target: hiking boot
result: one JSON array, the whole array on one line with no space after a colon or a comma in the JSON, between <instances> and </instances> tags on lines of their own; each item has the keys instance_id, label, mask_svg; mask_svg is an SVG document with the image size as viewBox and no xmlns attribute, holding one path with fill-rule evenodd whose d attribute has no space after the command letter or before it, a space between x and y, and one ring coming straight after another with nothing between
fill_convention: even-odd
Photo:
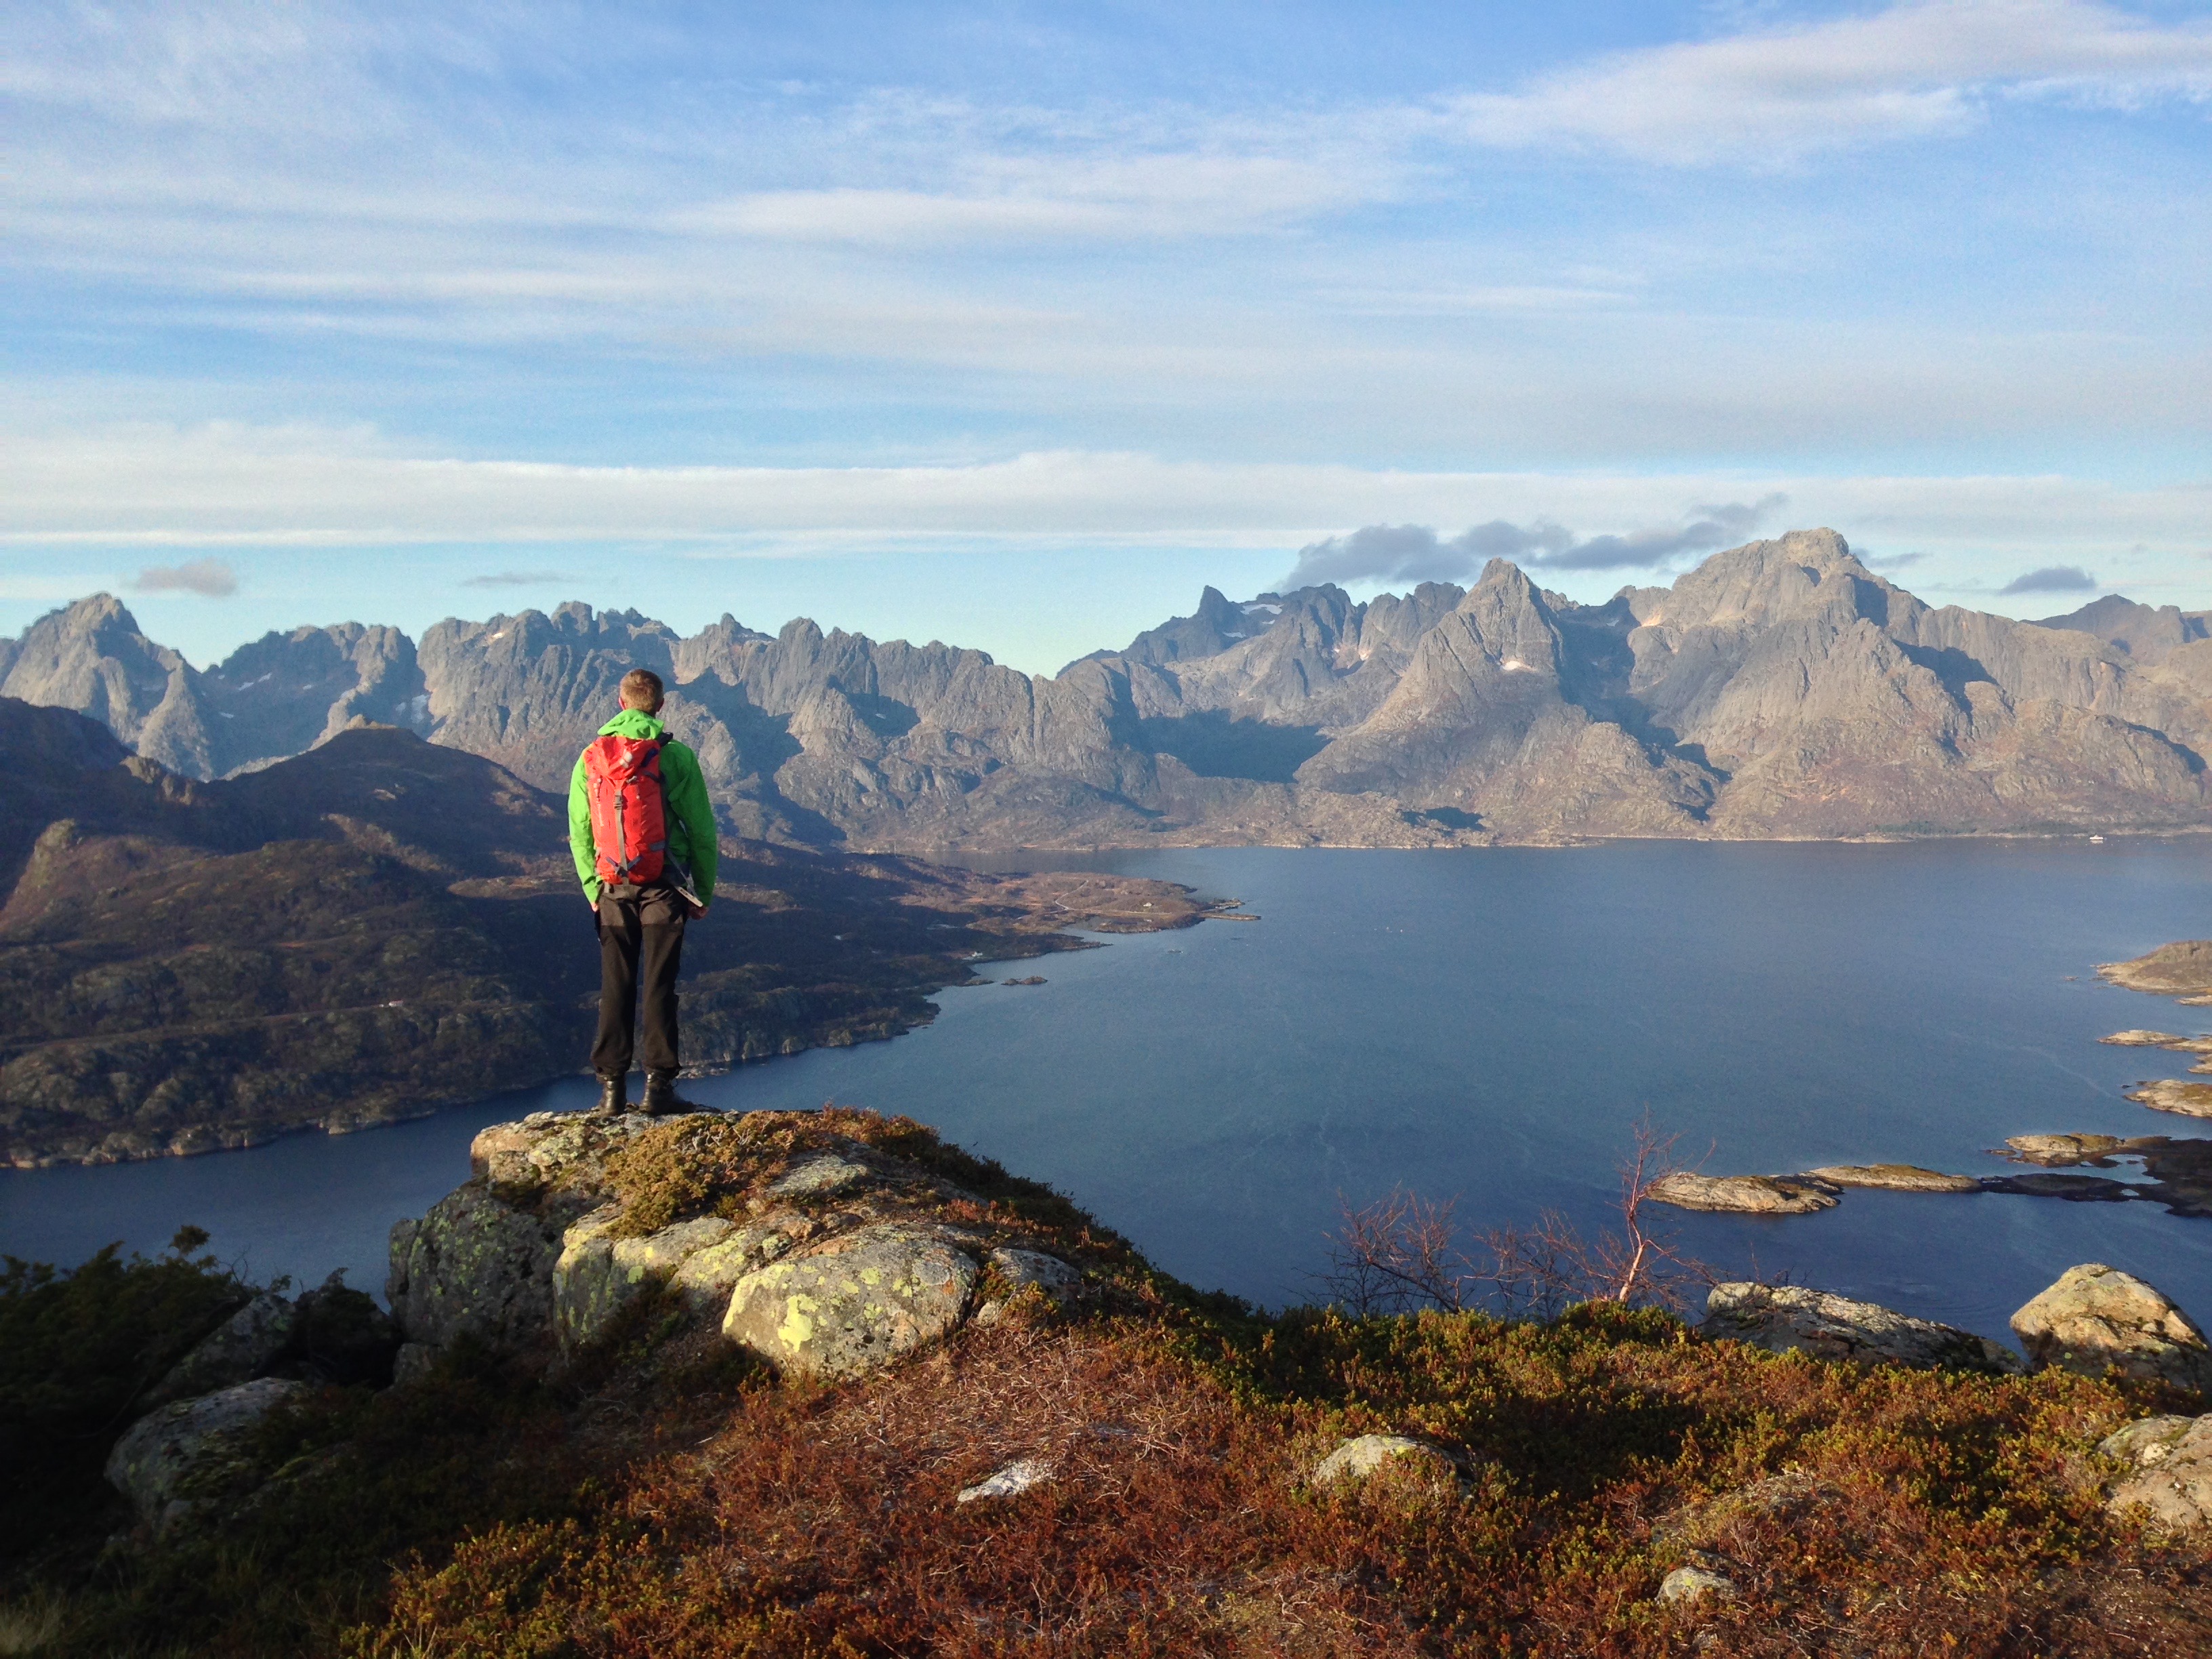
<instances>
[{"instance_id":1,"label":"hiking boot","mask_svg":"<svg viewBox=\"0 0 2212 1659\"><path fill-rule=\"evenodd\" d=\"M594 1115L611 1116L622 1115L627 1109L625 1080L623 1077L601 1078L601 1092L599 1100L593 1110Z\"/></svg>"},{"instance_id":2,"label":"hiking boot","mask_svg":"<svg viewBox=\"0 0 2212 1659\"><path fill-rule=\"evenodd\" d=\"M676 1074L672 1073L648 1073L643 1102L638 1109L647 1115L663 1115L702 1109L695 1103L680 1098L676 1092Z\"/></svg>"}]
</instances>

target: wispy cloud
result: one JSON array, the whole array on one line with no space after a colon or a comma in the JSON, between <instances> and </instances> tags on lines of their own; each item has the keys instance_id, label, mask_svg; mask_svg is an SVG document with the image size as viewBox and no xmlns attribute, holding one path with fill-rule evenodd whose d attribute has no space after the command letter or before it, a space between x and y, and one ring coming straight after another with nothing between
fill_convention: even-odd
<instances>
[{"instance_id":1,"label":"wispy cloud","mask_svg":"<svg viewBox=\"0 0 2212 1659\"><path fill-rule=\"evenodd\" d=\"M592 466L411 453L365 430L225 425L185 428L141 426L74 434L9 433L0 445L0 543L25 546L97 545L192 550L237 545L338 547L475 543L545 546L623 540L747 553L790 550L812 538L957 536L1178 539L1286 549L1349 540L1328 526L1475 525L1449 542L1424 529L1361 557L1375 574L1413 570L1431 539L1458 565L1504 552L1561 570L1622 568L1726 544L1787 507L1794 525L1827 524L1875 542L1977 546L2066 563L2126 541L2196 550L2212 507L2212 486L2129 489L2068 477L1711 476L1583 471L1458 471L1266 462L1183 462L1128 452L1048 451L969 464L895 466ZM1574 523L1629 525L1625 532L1582 536L1560 526ZM517 575L564 568L550 556L510 568ZM1683 501L1727 503L1683 511Z\"/></svg>"},{"instance_id":2,"label":"wispy cloud","mask_svg":"<svg viewBox=\"0 0 2212 1659\"><path fill-rule=\"evenodd\" d=\"M1685 556L1711 552L1739 539L1787 504L1787 495L1773 492L1755 503L1730 503L1696 507L1679 523L1584 538L1547 519L1519 525L1499 520L1477 525L1446 540L1430 526L1375 525L1307 545L1281 586L1285 591L1324 582L1398 584L1471 579L1491 558L1504 558L1529 568L1572 571L1661 568Z\"/></svg>"},{"instance_id":3,"label":"wispy cloud","mask_svg":"<svg viewBox=\"0 0 2212 1659\"><path fill-rule=\"evenodd\" d=\"M466 578L460 585L467 588L487 589L550 586L569 581L573 579L566 573L556 571L503 571L477 574Z\"/></svg>"},{"instance_id":4,"label":"wispy cloud","mask_svg":"<svg viewBox=\"0 0 2212 1659\"><path fill-rule=\"evenodd\" d=\"M2076 566L2047 566L2029 571L2016 577L1997 590L2001 596L2049 592L2071 592L2094 591L2100 585L2094 575Z\"/></svg>"},{"instance_id":5,"label":"wispy cloud","mask_svg":"<svg viewBox=\"0 0 2212 1659\"><path fill-rule=\"evenodd\" d=\"M1469 94L1443 101L1447 121L1468 143L1518 148L1566 145L1672 165L1788 163L1822 151L1955 133L1979 124L1993 98L2060 98L2127 108L2161 97L2212 98L2212 24L2198 21L2161 26L2094 0L1911 0L1870 13L1747 29L1717 38L1627 52L1545 76L1515 92Z\"/></svg>"},{"instance_id":6,"label":"wispy cloud","mask_svg":"<svg viewBox=\"0 0 2212 1659\"><path fill-rule=\"evenodd\" d=\"M152 566L141 569L131 584L133 591L143 593L188 592L211 598L230 597L238 592L239 583L234 571L228 563L216 558L200 558L173 566Z\"/></svg>"}]
</instances>

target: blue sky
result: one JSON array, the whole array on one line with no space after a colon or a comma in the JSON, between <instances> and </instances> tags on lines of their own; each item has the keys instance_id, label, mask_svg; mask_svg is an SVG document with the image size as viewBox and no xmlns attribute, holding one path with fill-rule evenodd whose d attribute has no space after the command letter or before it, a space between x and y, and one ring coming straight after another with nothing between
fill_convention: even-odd
<instances>
[{"instance_id":1,"label":"blue sky","mask_svg":"<svg viewBox=\"0 0 2212 1659\"><path fill-rule=\"evenodd\" d=\"M770 629L794 613L884 636L945 637L1040 672L1189 606L1205 581L1241 595L1322 568L1362 592L1516 551L1577 598L1662 580L1717 545L1824 523L1930 600L2040 616L2107 592L2212 607L2212 5L1928 0L1906 4L374 6L259 3L20 7L0 15L0 631L96 586L123 592L149 630L204 661L269 629L353 617L407 625L580 599L695 626L725 612Z\"/></svg>"}]
</instances>

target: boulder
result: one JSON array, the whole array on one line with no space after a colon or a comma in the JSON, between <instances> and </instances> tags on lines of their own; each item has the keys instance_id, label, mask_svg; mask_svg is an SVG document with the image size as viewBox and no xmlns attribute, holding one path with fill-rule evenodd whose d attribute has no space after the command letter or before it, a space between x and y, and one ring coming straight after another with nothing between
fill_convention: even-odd
<instances>
[{"instance_id":1,"label":"boulder","mask_svg":"<svg viewBox=\"0 0 2212 1659\"><path fill-rule=\"evenodd\" d=\"M607 1155L646 1129L671 1121L633 1112L606 1117L586 1112L540 1112L517 1121L489 1126L473 1139L470 1154L472 1173L503 1195L514 1198L558 1186L595 1185L603 1173Z\"/></svg>"},{"instance_id":2,"label":"boulder","mask_svg":"<svg viewBox=\"0 0 2212 1659\"><path fill-rule=\"evenodd\" d=\"M974 1260L933 1230L891 1221L866 1227L837 1237L804 1257L778 1261L747 1274L734 1285L722 1328L727 1337L758 1353L787 1373L831 1378L863 1375L951 1329L964 1312L979 1270Z\"/></svg>"},{"instance_id":3,"label":"boulder","mask_svg":"<svg viewBox=\"0 0 2212 1659\"><path fill-rule=\"evenodd\" d=\"M1975 1176L1943 1173L1916 1166L1887 1164L1869 1166L1827 1166L1806 1171L1806 1179L1835 1187L1931 1193L1978 1193L1983 1185Z\"/></svg>"},{"instance_id":4,"label":"boulder","mask_svg":"<svg viewBox=\"0 0 2212 1659\"><path fill-rule=\"evenodd\" d=\"M1695 1602L1708 1600L1733 1600L1739 1592L1734 1581L1723 1574L1706 1566L1690 1565L1675 1568L1666 1575L1656 1595L1662 1603Z\"/></svg>"},{"instance_id":5,"label":"boulder","mask_svg":"<svg viewBox=\"0 0 2212 1659\"><path fill-rule=\"evenodd\" d=\"M2191 1419L2154 1418L2128 1426L2103 1443L2098 1449L2132 1467L2133 1473L2114 1486L2106 1505L2116 1516L2140 1509L2165 1526L2179 1528L2197 1525L2212 1519L2212 1417Z\"/></svg>"},{"instance_id":6,"label":"boulder","mask_svg":"<svg viewBox=\"0 0 2212 1659\"><path fill-rule=\"evenodd\" d=\"M1448 1453L1426 1442L1398 1435L1369 1434L1346 1439L1318 1463L1309 1480L1316 1488L1363 1481L1387 1468L1395 1474L1410 1474L1431 1480L1456 1480L1459 1468Z\"/></svg>"},{"instance_id":7,"label":"boulder","mask_svg":"<svg viewBox=\"0 0 2212 1659\"><path fill-rule=\"evenodd\" d=\"M2137 1277L2101 1264L2085 1264L2069 1268L2055 1283L2012 1315L2010 1325L2038 1368L2052 1366L2097 1376L2113 1367L2130 1377L2162 1381L2197 1390L2212 1389L2212 1347L2198 1328L2169 1297Z\"/></svg>"},{"instance_id":8,"label":"boulder","mask_svg":"<svg viewBox=\"0 0 2212 1659\"><path fill-rule=\"evenodd\" d=\"M1063 1306L1081 1289L1082 1273L1058 1258L1039 1252L1017 1248L1000 1248L988 1252L988 1263L1009 1287L1009 1300L1033 1290L1055 1306ZM995 1324L1004 1313L1007 1301L995 1298L982 1304L975 1312L976 1323L986 1325Z\"/></svg>"},{"instance_id":9,"label":"boulder","mask_svg":"<svg viewBox=\"0 0 2212 1659\"><path fill-rule=\"evenodd\" d=\"M1743 1176L1713 1177L1679 1170L1661 1179L1648 1189L1648 1196L1656 1201L1690 1210L1771 1214L1802 1214L1835 1206L1837 1196L1807 1180L1785 1176Z\"/></svg>"},{"instance_id":10,"label":"boulder","mask_svg":"<svg viewBox=\"0 0 2212 1659\"><path fill-rule=\"evenodd\" d=\"M714 1215L678 1222L641 1237L616 1237L611 1232L621 1216L620 1207L608 1205L568 1227L553 1268L552 1302L556 1334L564 1352L574 1352L601 1336L623 1309L650 1286L668 1281L690 1255L720 1241L735 1229L732 1221Z\"/></svg>"},{"instance_id":11,"label":"boulder","mask_svg":"<svg viewBox=\"0 0 2212 1659\"><path fill-rule=\"evenodd\" d=\"M1712 1288L1699 1334L1709 1338L1734 1340L1777 1353L1796 1352L1822 1360L1923 1367L1952 1367L2011 1374L2026 1369L2020 1357L1997 1343L1961 1329L1905 1316L1892 1310L1802 1286L1729 1283Z\"/></svg>"},{"instance_id":12,"label":"boulder","mask_svg":"<svg viewBox=\"0 0 2212 1659\"><path fill-rule=\"evenodd\" d=\"M148 1395L143 1404L149 1407L214 1393L263 1376L283 1358L294 1337L299 1313L292 1303L267 1291L257 1295L179 1361Z\"/></svg>"},{"instance_id":13,"label":"boulder","mask_svg":"<svg viewBox=\"0 0 2212 1659\"><path fill-rule=\"evenodd\" d=\"M2154 1109L2198 1117L2212 1117L2212 1085L2173 1079L2152 1079L2124 1092L2124 1098Z\"/></svg>"},{"instance_id":14,"label":"boulder","mask_svg":"<svg viewBox=\"0 0 2212 1659\"><path fill-rule=\"evenodd\" d=\"M770 1219L732 1231L724 1237L688 1255L671 1277L671 1288L694 1315L720 1316L727 1308L734 1285L747 1274L787 1255L799 1240L800 1230L788 1217Z\"/></svg>"},{"instance_id":15,"label":"boulder","mask_svg":"<svg viewBox=\"0 0 2212 1659\"><path fill-rule=\"evenodd\" d=\"M203 1396L167 1405L138 1420L116 1443L105 1466L106 1479L130 1500L142 1520L165 1532L199 1504L237 1495L252 1484L258 1473L250 1455L252 1431L273 1409L304 1392L301 1383L264 1377Z\"/></svg>"},{"instance_id":16,"label":"boulder","mask_svg":"<svg viewBox=\"0 0 2212 1659\"><path fill-rule=\"evenodd\" d=\"M561 1214L539 1215L506 1205L479 1182L472 1182L449 1194L419 1220L401 1220L392 1228L387 1299L404 1338L437 1350L465 1333L501 1348L528 1347L544 1340L550 1334L552 1314L552 1273L565 1230Z\"/></svg>"}]
</instances>

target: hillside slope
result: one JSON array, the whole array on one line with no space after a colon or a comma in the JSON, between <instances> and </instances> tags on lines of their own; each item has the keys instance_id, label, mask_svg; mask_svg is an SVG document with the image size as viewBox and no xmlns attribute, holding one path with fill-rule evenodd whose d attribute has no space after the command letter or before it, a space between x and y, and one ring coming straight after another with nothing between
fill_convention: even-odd
<instances>
[{"instance_id":1,"label":"hillside slope","mask_svg":"<svg viewBox=\"0 0 2212 1659\"><path fill-rule=\"evenodd\" d=\"M489 761L386 727L354 727L307 754L228 781L197 783L124 751L102 726L74 714L0 698L0 799L11 841L0 844L0 994L12 1012L0 1045L0 1162L104 1162L253 1144L289 1128L359 1128L575 1073L583 1064L598 983L598 951L566 848L565 805ZM686 1064L701 1068L896 1033L931 1017L930 990L970 977L969 953L1012 957L1073 945L1063 927L1177 925L1201 914L1179 888L1111 878L1030 882L733 840L726 848L716 905L687 938L683 1014Z\"/></svg>"}]
</instances>

